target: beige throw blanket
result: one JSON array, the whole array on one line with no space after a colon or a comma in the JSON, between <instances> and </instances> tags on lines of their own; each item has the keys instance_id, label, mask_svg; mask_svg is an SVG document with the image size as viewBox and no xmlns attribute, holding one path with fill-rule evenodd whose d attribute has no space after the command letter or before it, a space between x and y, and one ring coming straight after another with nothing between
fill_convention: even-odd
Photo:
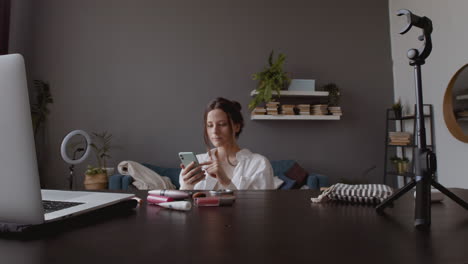
<instances>
[{"instance_id":1,"label":"beige throw blanket","mask_svg":"<svg viewBox=\"0 0 468 264\"><path fill-rule=\"evenodd\" d=\"M162 189L176 189L169 178L165 176L162 176L152 170L137 162L131 161L123 161L118 164L118 170L120 174L125 175L129 175L133 177L134 181L132 184L139 190Z\"/></svg>"}]
</instances>

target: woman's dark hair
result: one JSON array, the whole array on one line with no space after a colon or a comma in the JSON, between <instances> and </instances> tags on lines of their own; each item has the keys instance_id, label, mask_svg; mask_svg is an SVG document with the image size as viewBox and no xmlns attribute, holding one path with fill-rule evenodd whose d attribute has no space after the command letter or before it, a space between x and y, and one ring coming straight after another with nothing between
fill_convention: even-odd
<instances>
[{"instance_id":1,"label":"woman's dark hair","mask_svg":"<svg viewBox=\"0 0 468 264\"><path fill-rule=\"evenodd\" d=\"M232 124L236 124L240 127L239 131L235 133L235 138L237 139L242 131L244 124L244 120L242 116L241 109L241 105L237 101L233 101L220 97L218 97L210 102L207 106L205 110L204 117L204 138L206 146L209 148L209 143L210 143L208 135L206 129L207 117L209 112L216 109L219 109L223 111L227 114L229 126L232 132L233 130Z\"/></svg>"}]
</instances>

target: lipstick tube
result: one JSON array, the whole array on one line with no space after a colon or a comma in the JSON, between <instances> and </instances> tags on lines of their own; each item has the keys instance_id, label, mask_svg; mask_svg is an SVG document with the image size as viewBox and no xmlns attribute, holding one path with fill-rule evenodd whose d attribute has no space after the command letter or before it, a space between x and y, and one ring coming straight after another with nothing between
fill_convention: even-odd
<instances>
[{"instance_id":1,"label":"lipstick tube","mask_svg":"<svg viewBox=\"0 0 468 264\"><path fill-rule=\"evenodd\" d=\"M157 195L148 195L147 198L147 203L156 204L167 202L171 202L174 201L174 198L170 197L163 196Z\"/></svg>"},{"instance_id":2,"label":"lipstick tube","mask_svg":"<svg viewBox=\"0 0 468 264\"><path fill-rule=\"evenodd\" d=\"M175 210L188 211L192 208L192 204L188 201L174 201L172 202L168 202L156 204L159 206Z\"/></svg>"},{"instance_id":3,"label":"lipstick tube","mask_svg":"<svg viewBox=\"0 0 468 264\"><path fill-rule=\"evenodd\" d=\"M194 199L195 206L196 205L200 207L201 206L218 206L231 205L235 202L235 197L233 196L213 196L211 197L198 197Z\"/></svg>"},{"instance_id":4,"label":"lipstick tube","mask_svg":"<svg viewBox=\"0 0 468 264\"><path fill-rule=\"evenodd\" d=\"M177 190L168 190L162 189L160 190L151 190L148 192L150 195L154 195L163 196L169 197L177 199L182 199L187 198L189 197L189 193L183 191Z\"/></svg>"}]
</instances>

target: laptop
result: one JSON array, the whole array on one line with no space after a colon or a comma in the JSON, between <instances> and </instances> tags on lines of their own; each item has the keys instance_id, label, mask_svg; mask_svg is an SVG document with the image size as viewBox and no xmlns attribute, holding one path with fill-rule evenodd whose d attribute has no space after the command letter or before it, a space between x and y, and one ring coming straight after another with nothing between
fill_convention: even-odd
<instances>
[{"instance_id":1,"label":"laptop","mask_svg":"<svg viewBox=\"0 0 468 264\"><path fill-rule=\"evenodd\" d=\"M31 117L24 61L20 54L0 55L0 230L15 231L17 226L37 225L70 217L115 204L131 199L134 194L49 190L41 190L40 185Z\"/></svg>"}]
</instances>

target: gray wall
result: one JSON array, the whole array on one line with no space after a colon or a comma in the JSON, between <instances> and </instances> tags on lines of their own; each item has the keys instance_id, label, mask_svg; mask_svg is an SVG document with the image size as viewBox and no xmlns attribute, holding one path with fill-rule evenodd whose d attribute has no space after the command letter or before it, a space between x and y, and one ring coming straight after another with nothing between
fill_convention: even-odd
<instances>
[{"instance_id":1,"label":"gray wall","mask_svg":"<svg viewBox=\"0 0 468 264\"><path fill-rule=\"evenodd\" d=\"M19 53L23 55L25 59L26 67L28 75L29 75L31 69L32 49L33 30L32 19L33 14L32 5L33 0L12 0L11 3L10 24L9 45L9 53ZM31 81L29 77L27 81Z\"/></svg>"},{"instance_id":2,"label":"gray wall","mask_svg":"<svg viewBox=\"0 0 468 264\"><path fill-rule=\"evenodd\" d=\"M174 167L178 166L177 151L204 152L202 116L204 107L213 97L222 96L239 101L243 105L246 127L240 138L240 145L271 159L296 159L306 170L330 175L332 182L341 178L356 179L368 168L375 165L367 180L374 182L382 180L385 128L384 111L393 101L388 9L388 1L363 0L358 3L343 0L313 1L292 0L288 1L195 1L185 0L163 1L34 0L32 78L49 81L55 101L52 107L46 133L46 147L41 150L43 169L42 181L48 188L65 187L68 170L58 153L62 138L73 129L92 131L109 130L114 136L114 143L122 147L112 152L114 166L123 159ZM247 109L249 94L256 84L251 78L251 74L262 70L272 49L285 53L287 57L286 69L295 78L315 78L319 85L335 81L340 87L343 95L341 103L344 113L342 121L250 121ZM85 164L81 164L76 171L81 183Z\"/></svg>"}]
</instances>

